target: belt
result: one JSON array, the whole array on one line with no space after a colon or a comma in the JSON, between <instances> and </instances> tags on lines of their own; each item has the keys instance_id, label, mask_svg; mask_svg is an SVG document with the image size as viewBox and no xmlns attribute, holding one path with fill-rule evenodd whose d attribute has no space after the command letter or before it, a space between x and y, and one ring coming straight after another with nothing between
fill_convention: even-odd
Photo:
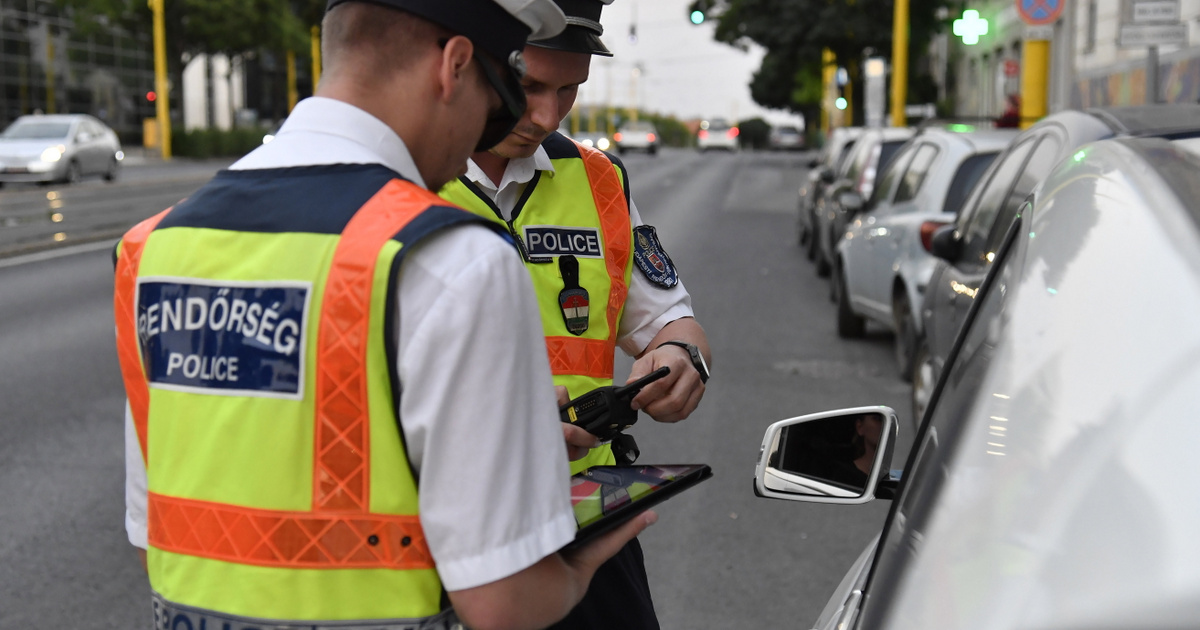
<instances>
[{"instance_id":1,"label":"belt","mask_svg":"<svg viewBox=\"0 0 1200 630\"><path fill-rule=\"evenodd\" d=\"M453 609L448 609L428 618L419 619L303 621L289 620L275 620L236 616L177 604L166 600L156 592L152 592L152 602L155 630L465 630L465 626L459 620Z\"/></svg>"}]
</instances>

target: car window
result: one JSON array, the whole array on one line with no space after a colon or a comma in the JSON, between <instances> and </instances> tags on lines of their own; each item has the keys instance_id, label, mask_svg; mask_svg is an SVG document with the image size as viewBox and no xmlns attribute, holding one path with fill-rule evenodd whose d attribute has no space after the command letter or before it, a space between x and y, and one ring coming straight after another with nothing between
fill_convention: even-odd
<instances>
[{"instance_id":1,"label":"car window","mask_svg":"<svg viewBox=\"0 0 1200 630\"><path fill-rule=\"evenodd\" d=\"M964 241L964 248L961 260L969 264L986 265L987 241L998 214L1008 199L1016 180L1022 171L1036 140L1035 137L1024 142L1006 155L980 195L969 216L960 218L965 221L965 228L960 227L959 231Z\"/></svg>"},{"instance_id":2,"label":"car window","mask_svg":"<svg viewBox=\"0 0 1200 630\"><path fill-rule=\"evenodd\" d=\"M878 160L875 164L879 170L886 168L895 154L908 140L892 140L883 142L880 147Z\"/></svg>"},{"instance_id":3,"label":"car window","mask_svg":"<svg viewBox=\"0 0 1200 630\"><path fill-rule=\"evenodd\" d=\"M9 139L58 139L66 137L70 130L70 123L48 122L23 122L19 121L8 127L3 133L3 137Z\"/></svg>"},{"instance_id":4,"label":"car window","mask_svg":"<svg viewBox=\"0 0 1200 630\"><path fill-rule=\"evenodd\" d=\"M981 286L947 361L905 466L903 488L888 517L866 591L881 605L867 607L858 627L879 627L888 614L886 605L901 584L904 569L921 550L920 541L925 533L948 475L947 469L960 445L967 419L978 402L983 384L996 352L996 344L1004 328L1007 287L1019 270L1016 242L1019 226L1011 226L994 266Z\"/></svg>"},{"instance_id":5,"label":"car window","mask_svg":"<svg viewBox=\"0 0 1200 630\"><path fill-rule=\"evenodd\" d=\"M1038 144L1023 170L1006 203L993 225L985 246L985 258L998 248L1014 216L1033 190L1058 163L1061 146L1060 139L1048 133Z\"/></svg>"},{"instance_id":6,"label":"car window","mask_svg":"<svg viewBox=\"0 0 1200 630\"><path fill-rule=\"evenodd\" d=\"M957 170L949 188L942 207L944 212L956 212L962 207L962 203L969 191L971 191L987 168L999 154L999 152L992 152L972 155L962 162Z\"/></svg>"},{"instance_id":7,"label":"car window","mask_svg":"<svg viewBox=\"0 0 1200 630\"><path fill-rule=\"evenodd\" d=\"M919 147L901 180L895 196L895 203L911 200L915 198L929 171L939 151L937 147L931 144L925 143Z\"/></svg>"},{"instance_id":8,"label":"car window","mask_svg":"<svg viewBox=\"0 0 1200 630\"><path fill-rule=\"evenodd\" d=\"M895 188L895 184L906 167L918 152L911 149L906 149L897 156L893 166L887 169L881 182L873 191L866 205L868 211L879 209L879 204L887 201L891 193Z\"/></svg>"},{"instance_id":9,"label":"car window","mask_svg":"<svg viewBox=\"0 0 1200 630\"><path fill-rule=\"evenodd\" d=\"M850 139L841 147L833 164L835 172L841 172L844 162L849 159L853 152L853 149L857 143L856 139Z\"/></svg>"}]
</instances>

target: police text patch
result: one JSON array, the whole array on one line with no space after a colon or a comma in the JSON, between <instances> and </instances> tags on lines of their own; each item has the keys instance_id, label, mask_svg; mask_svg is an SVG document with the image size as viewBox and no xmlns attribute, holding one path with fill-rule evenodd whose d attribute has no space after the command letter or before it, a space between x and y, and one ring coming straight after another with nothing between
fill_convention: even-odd
<instances>
[{"instance_id":1,"label":"police text patch","mask_svg":"<svg viewBox=\"0 0 1200 630\"><path fill-rule=\"evenodd\" d=\"M290 281L262 282L212 281L189 278L150 277L138 279L137 330L150 386L212 394L262 396L298 399L302 396L305 336L311 283Z\"/></svg>"},{"instance_id":2,"label":"police text patch","mask_svg":"<svg viewBox=\"0 0 1200 630\"><path fill-rule=\"evenodd\" d=\"M653 226L643 225L634 228L634 249L633 254L636 265L652 283L662 288L672 288L679 282L678 274L670 258L661 245Z\"/></svg>"},{"instance_id":3,"label":"police text patch","mask_svg":"<svg viewBox=\"0 0 1200 630\"><path fill-rule=\"evenodd\" d=\"M602 246L598 228L589 228L537 225L539 226L524 226L523 237L530 257L549 257L567 255L586 258L603 258Z\"/></svg>"}]
</instances>

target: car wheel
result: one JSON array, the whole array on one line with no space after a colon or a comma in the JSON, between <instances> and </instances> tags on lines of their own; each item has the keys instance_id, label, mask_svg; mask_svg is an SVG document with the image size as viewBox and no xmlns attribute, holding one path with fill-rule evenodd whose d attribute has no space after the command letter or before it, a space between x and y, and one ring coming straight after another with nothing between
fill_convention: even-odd
<instances>
[{"instance_id":1,"label":"car wheel","mask_svg":"<svg viewBox=\"0 0 1200 630\"><path fill-rule=\"evenodd\" d=\"M932 395L936 382L933 362L927 341L923 337L915 340L912 365L912 390L911 399L914 428L919 428L921 422Z\"/></svg>"},{"instance_id":2,"label":"car wheel","mask_svg":"<svg viewBox=\"0 0 1200 630\"><path fill-rule=\"evenodd\" d=\"M68 165L67 170L64 176L64 180L66 183L75 184L79 182L82 178L82 171L77 161L72 160Z\"/></svg>"},{"instance_id":3,"label":"car wheel","mask_svg":"<svg viewBox=\"0 0 1200 630\"><path fill-rule=\"evenodd\" d=\"M862 338L865 333L865 320L852 311L843 272L839 269L833 281L836 286L833 290L836 297L837 329L839 337L846 338Z\"/></svg>"},{"instance_id":4,"label":"car wheel","mask_svg":"<svg viewBox=\"0 0 1200 630\"><path fill-rule=\"evenodd\" d=\"M894 295L892 307L895 330L894 346L897 363L901 378L907 381L911 380L913 371L913 357L915 338L915 329L909 300L906 291L902 286L898 286Z\"/></svg>"},{"instance_id":5,"label":"car wheel","mask_svg":"<svg viewBox=\"0 0 1200 630\"><path fill-rule=\"evenodd\" d=\"M108 167L103 176L106 181L111 182L116 180L119 170L119 162L115 156L110 158Z\"/></svg>"},{"instance_id":6,"label":"car wheel","mask_svg":"<svg viewBox=\"0 0 1200 630\"><path fill-rule=\"evenodd\" d=\"M808 238L806 252L806 256L809 261L815 261L817 252L816 234L814 226L816 225L815 218L810 211L808 219L808 224L806 227L808 234Z\"/></svg>"}]
</instances>

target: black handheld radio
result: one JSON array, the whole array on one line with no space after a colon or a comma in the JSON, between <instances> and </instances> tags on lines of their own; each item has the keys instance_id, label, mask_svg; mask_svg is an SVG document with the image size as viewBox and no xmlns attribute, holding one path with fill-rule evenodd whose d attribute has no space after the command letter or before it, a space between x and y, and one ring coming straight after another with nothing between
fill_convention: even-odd
<instances>
[{"instance_id":1,"label":"black handheld radio","mask_svg":"<svg viewBox=\"0 0 1200 630\"><path fill-rule=\"evenodd\" d=\"M622 386L609 386L597 388L570 401L560 408L561 420L581 427L603 440L610 440L617 434L636 423L638 412L630 408L631 401L645 386L666 376L670 371L670 367L664 366L639 379Z\"/></svg>"}]
</instances>

